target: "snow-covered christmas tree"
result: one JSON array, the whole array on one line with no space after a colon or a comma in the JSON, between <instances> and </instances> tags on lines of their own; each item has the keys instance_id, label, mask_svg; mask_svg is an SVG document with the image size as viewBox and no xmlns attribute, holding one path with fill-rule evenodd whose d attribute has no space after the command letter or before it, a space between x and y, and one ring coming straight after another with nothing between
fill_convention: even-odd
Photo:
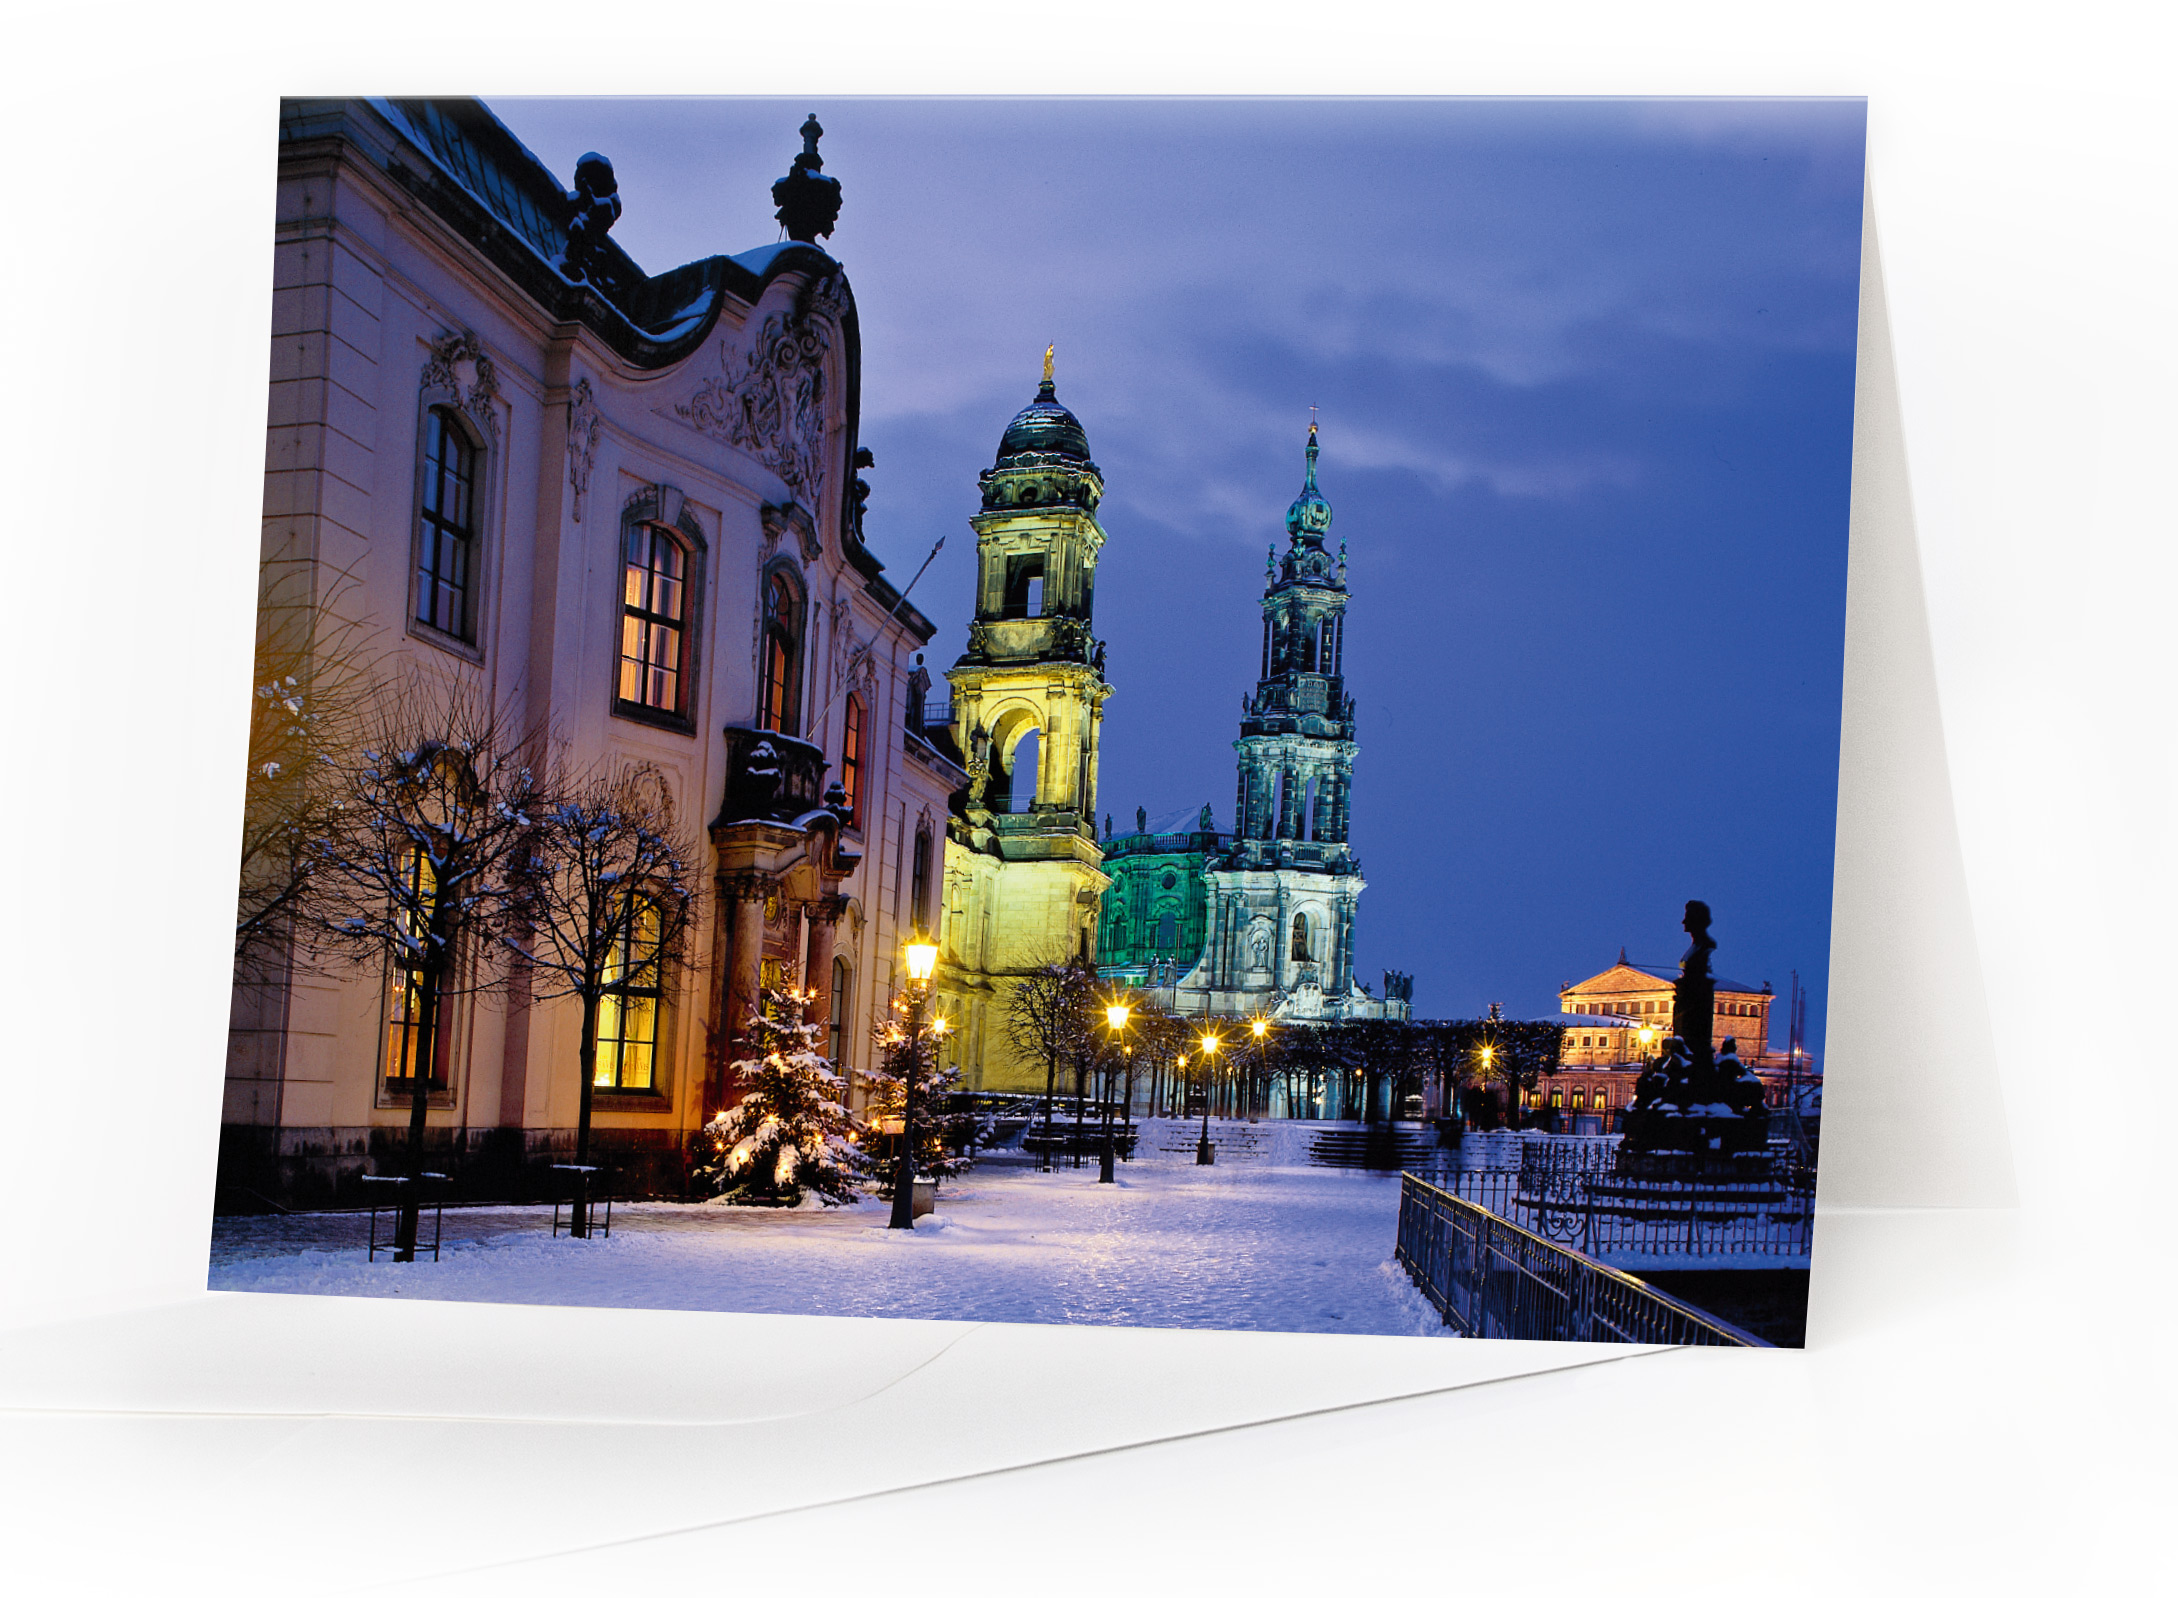
<instances>
[{"instance_id":1,"label":"snow-covered christmas tree","mask_svg":"<svg viewBox=\"0 0 2178 1598\"><path fill-rule=\"evenodd\" d=\"M803 1019L811 994L797 989L765 989L749 1040L755 1052L731 1063L730 1071L744 1086L744 1096L698 1131L697 1182L715 1187L719 1198L728 1203L794 1203L811 1193L826 1205L853 1203L870 1161L860 1145L864 1126L844 1105L844 1083L821 1051L820 1026Z\"/></svg>"},{"instance_id":2,"label":"snow-covered christmas tree","mask_svg":"<svg viewBox=\"0 0 2178 1598\"><path fill-rule=\"evenodd\" d=\"M948 1107L961 1085L961 1070L942 1061L942 1022L924 1024L919 1065L914 1078L915 1124L914 1171L919 1177L954 1178L968 1171L989 1129L985 1118L971 1111L951 1111ZM876 1066L869 1079L871 1093L867 1108L872 1127L896 1127L902 1118L909 1068L915 1061L910 1018L904 1013L877 1028ZM888 1158L878 1170L879 1192L889 1197L894 1166ZM889 1150L898 1147L889 1137L883 1140Z\"/></svg>"}]
</instances>

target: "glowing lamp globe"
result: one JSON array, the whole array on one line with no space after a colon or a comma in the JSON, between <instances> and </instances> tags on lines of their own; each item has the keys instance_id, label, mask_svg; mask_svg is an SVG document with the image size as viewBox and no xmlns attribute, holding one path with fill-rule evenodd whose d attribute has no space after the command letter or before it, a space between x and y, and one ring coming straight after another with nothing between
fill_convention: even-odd
<instances>
[{"instance_id":1,"label":"glowing lamp globe","mask_svg":"<svg viewBox=\"0 0 2178 1598\"><path fill-rule=\"evenodd\" d=\"M1128 1023L1131 1017L1131 1010L1123 1004L1114 1004L1106 1007L1105 1014L1108 1027L1115 1032L1122 1030Z\"/></svg>"},{"instance_id":2,"label":"glowing lamp globe","mask_svg":"<svg viewBox=\"0 0 2178 1598\"><path fill-rule=\"evenodd\" d=\"M903 948L910 980L919 983L927 983L933 976L939 951L936 943L919 931Z\"/></svg>"}]
</instances>

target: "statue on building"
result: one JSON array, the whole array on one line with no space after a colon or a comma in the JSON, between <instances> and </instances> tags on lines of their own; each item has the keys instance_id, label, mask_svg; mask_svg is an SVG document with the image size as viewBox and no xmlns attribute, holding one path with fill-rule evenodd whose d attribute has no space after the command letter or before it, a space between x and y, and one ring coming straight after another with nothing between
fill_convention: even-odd
<instances>
[{"instance_id":1,"label":"statue on building","mask_svg":"<svg viewBox=\"0 0 2178 1598\"><path fill-rule=\"evenodd\" d=\"M799 129L804 143L788 174L772 185L777 220L792 240L814 246L818 238L831 236L843 202L839 179L823 175L818 143L824 131L813 112Z\"/></svg>"},{"instance_id":2,"label":"statue on building","mask_svg":"<svg viewBox=\"0 0 2178 1598\"><path fill-rule=\"evenodd\" d=\"M600 153L587 151L575 165L575 187L564 195L570 210L565 246L557 265L563 276L576 283L587 280L601 256L607 233L622 214L623 205L612 163Z\"/></svg>"}]
</instances>

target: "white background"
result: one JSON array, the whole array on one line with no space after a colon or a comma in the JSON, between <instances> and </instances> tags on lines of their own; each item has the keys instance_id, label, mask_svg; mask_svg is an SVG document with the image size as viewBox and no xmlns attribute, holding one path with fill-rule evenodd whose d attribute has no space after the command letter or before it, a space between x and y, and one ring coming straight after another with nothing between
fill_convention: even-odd
<instances>
[{"instance_id":1,"label":"white background","mask_svg":"<svg viewBox=\"0 0 2178 1598\"><path fill-rule=\"evenodd\" d=\"M657 1529L633 1508L691 1485L681 1527L838 1496L867 1452L927 1456L932 1478L982 1469L960 1437L1034 1428L1034 1370L1098 1372L1089 1401L1198 1431L1244 1414L1190 1410L1188 1393L1253 1368L1239 1338L1034 1341L1013 1392L964 1390L911 1422L853 1409L693 1451L655 1416L605 1435L558 1422L356 1419L308 1369L277 1421L187 1416L180 1377L137 1354L141 1390L39 1387L34 1338L1 1370L0 1573L32 1572L31 1591L349 1586L491 1563L464 1591L902 1582L911 1590L1293 1589L1423 1579L1456 1591L2150 1590L2173 1491L2170 1261L2172 664L2175 168L2166 25L2153 5L1160 5L456 7L446 4L129 11L11 25L6 95L6 628L7 1043L0 1195L0 1324L36 1331L102 1312L203 1300L262 460L276 98L283 92L787 92L955 92L1864 93L1870 97L1870 180L1970 923L1934 963L1981 960L1986 1015L1951 982L1831 1040L1862 1151L1831 1147L1808 1353L1655 1355L1113 1452L509 1567L508 1547L567 1551ZM534 1385L651 1334L477 1312L374 1325L382 1384L490 1338ZM1379 1364L1386 1392L1476 1380L1360 1340L1321 1340L1253 1374L1262 1413ZM750 1332L667 1369L688 1395L798 1368L791 1344ZM1958 1102L1935 1178L1898 1162L1873 1114L1894 1079L1914 1118ZM1929 951L1863 925L1859 943L1921 970ZM240 1393L261 1353L239 1330L226 1351ZM1948 840L1919 844L1941 898ZM111 1315L59 1335L96 1348Z\"/></svg>"}]
</instances>

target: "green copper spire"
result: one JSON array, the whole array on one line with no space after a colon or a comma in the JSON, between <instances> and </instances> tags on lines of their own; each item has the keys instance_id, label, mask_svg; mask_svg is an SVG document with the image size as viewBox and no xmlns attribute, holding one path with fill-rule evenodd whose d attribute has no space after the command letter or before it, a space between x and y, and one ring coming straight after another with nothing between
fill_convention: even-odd
<instances>
[{"instance_id":1,"label":"green copper spire","mask_svg":"<svg viewBox=\"0 0 2178 1598\"><path fill-rule=\"evenodd\" d=\"M1318 432L1316 423L1312 420L1305 449L1305 479L1301 492L1289 508L1286 519L1290 539L1296 545L1306 543L1319 547L1332 522L1332 510L1317 486Z\"/></svg>"}]
</instances>

